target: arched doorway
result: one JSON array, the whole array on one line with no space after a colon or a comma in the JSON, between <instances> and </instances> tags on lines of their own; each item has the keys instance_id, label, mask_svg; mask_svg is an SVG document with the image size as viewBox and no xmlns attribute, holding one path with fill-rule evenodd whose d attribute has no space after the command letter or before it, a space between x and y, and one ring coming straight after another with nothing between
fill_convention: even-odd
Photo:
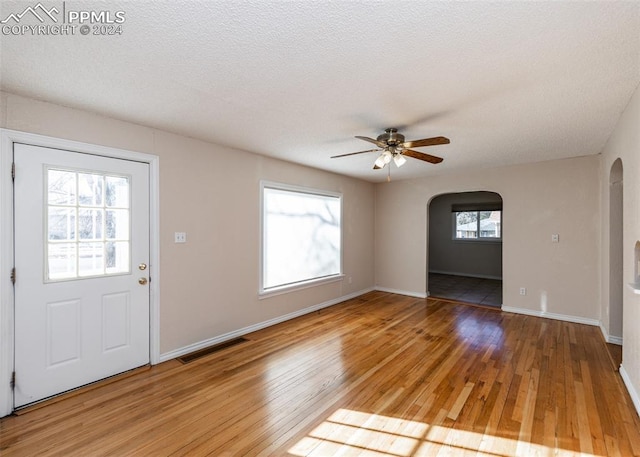
<instances>
[{"instance_id":1,"label":"arched doorway","mask_svg":"<svg viewBox=\"0 0 640 457\"><path fill-rule=\"evenodd\" d=\"M429 204L428 213L428 287L430 296L501 308L502 302L502 197L497 193L485 191L470 192L449 193L434 197Z\"/></svg>"},{"instance_id":2,"label":"arched doorway","mask_svg":"<svg viewBox=\"0 0 640 457\"><path fill-rule=\"evenodd\" d=\"M609 342L622 345L623 311L623 293L624 287L623 278L623 162L618 158L612 165L610 172L609 187L609 330Z\"/></svg>"}]
</instances>

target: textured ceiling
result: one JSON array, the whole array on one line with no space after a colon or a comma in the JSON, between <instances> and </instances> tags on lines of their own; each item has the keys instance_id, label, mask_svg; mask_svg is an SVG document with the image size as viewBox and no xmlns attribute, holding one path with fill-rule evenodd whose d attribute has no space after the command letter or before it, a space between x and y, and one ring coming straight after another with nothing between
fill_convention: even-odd
<instances>
[{"instance_id":1,"label":"textured ceiling","mask_svg":"<svg viewBox=\"0 0 640 457\"><path fill-rule=\"evenodd\" d=\"M373 171L374 152L331 160L332 155L370 149L371 144L355 139L354 135L375 137L387 127L399 127L408 139L445 135L452 144L418 149L444 158L444 163L433 165L409 158L403 168L391 170L394 180L476 168L599 154L640 80L640 2L476 2L378 1L155 1L67 2L42 0L42 6L91 11L126 12L121 36L0 36L0 82L2 90L89 111L372 181L385 181L387 171ZM0 21L38 2L0 1Z\"/></svg>"}]
</instances>

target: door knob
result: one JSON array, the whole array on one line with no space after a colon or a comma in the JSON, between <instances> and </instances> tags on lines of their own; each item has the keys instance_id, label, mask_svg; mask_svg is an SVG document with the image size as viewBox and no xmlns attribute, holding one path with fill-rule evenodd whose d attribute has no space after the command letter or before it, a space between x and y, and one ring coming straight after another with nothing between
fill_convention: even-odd
<instances>
[{"instance_id":1,"label":"door knob","mask_svg":"<svg viewBox=\"0 0 640 457\"><path fill-rule=\"evenodd\" d=\"M138 281L140 285L146 285L148 281L147 278L143 277L142 277L138 279Z\"/></svg>"},{"instance_id":2,"label":"door knob","mask_svg":"<svg viewBox=\"0 0 640 457\"><path fill-rule=\"evenodd\" d=\"M141 270L146 270L147 266L145 263L140 263L138 267L140 271Z\"/></svg>"}]
</instances>

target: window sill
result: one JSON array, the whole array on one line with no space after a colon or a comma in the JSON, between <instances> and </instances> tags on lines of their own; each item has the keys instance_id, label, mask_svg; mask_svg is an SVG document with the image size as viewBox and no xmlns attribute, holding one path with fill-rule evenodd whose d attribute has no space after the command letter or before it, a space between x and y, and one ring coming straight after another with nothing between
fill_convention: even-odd
<instances>
[{"instance_id":1,"label":"window sill","mask_svg":"<svg viewBox=\"0 0 640 457\"><path fill-rule=\"evenodd\" d=\"M453 239L452 241L456 243L469 244L502 244L502 239Z\"/></svg>"},{"instance_id":2,"label":"window sill","mask_svg":"<svg viewBox=\"0 0 640 457\"><path fill-rule=\"evenodd\" d=\"M343 281L345 274L336 274L328 277L310 280L289 285L271 288L267 290L263 290L259 291L258 296L259 299L263 299L292 292L317 286L336 282Z\"/></svg>"}]
</instances>

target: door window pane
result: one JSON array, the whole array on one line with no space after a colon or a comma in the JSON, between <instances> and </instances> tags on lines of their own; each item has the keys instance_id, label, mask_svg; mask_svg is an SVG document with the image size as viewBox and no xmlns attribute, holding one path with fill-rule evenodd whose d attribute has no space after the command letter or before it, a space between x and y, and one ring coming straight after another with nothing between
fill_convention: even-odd
<instances>
[{"instance_id":1,"label":"door window pane","mask_svg":"<svg viewBox=\"0 0 640 457\"><path fill-rule=\"evenodd\" d=\"M103 198L103 192L104 176L95 174L79 173L78 176L78 194L79 204L83 206L102 206Z\"/></svg>"},{"instance_id":2,"label":"door window pane","mask_svg":"<svg viewBox=\"0 0 640 457\"><path fill-rule=\"evenodd\" d=\"M104 264L104 243L80 243L78 246L78 275L82 277L103 275L105 271Z\"/></svg>"},{"instance_id":3,"label":"door window pane","mask_svg":"<svg viewBox=\"0 0 640 457\"><path fill-rule=\"evenodd\" d=\"M72 207L49 207L48 218L48 239L51 241L75 241L76 235L76 208Z\"/></svg>"},{"instance_id":4,"label":"door window pane","mask_svg":"<svg viewBox=\"0 0 640 457\"><path fill-rule=\"evenodd\" d=\"M103 236L103 217L104 211L101 209L88 209L80 208L78 211L78 231L80 240L102 240Z\"/></svg>"},{"instance_id":5,"label":"door window pane","mask_svg":"<svg viewBox=\"0 0 640 457\"><path fill-rule=\"evenodd\" d=\"M106 206L110 207L129 208L129 182L128 178L120 177L106 176Z\"/></svg>"},{"instance_id":6,"label":"door window pane","mask_svg":"<svg viewBox=\"0 0 640 457\"><path fill-rule=\"evenodd\" d=\"M48 195L47 202L47 271L45 279L49 281L91 277L114 274L130 273L130 178L123 176L116 176L92 172L54 169L50 168L46 174Z\"/></svg>"},{"instance_id":7,"label":"door window pane","mask_svg":"<svg viewBox=\"0 0 640 457\"><path fill-rule=\"evenodd\" d=\"M130 245L128 241L121 241L117 242L106 242L106 270L108 274L123 273L128 273L130 253Z\"/></svg>"},{"instance_id":8,"label":"door window pane","mask_svg":"<svg viewBox=\"0 0 640 457\"><path fill-rule=\"evenodd\" d=\"M62 170L48 170L48 204L75 205L76 201L76 173Z\"/></svg>"},{"instance_id":9,"label":"door window pane","mask_svg":"<svg viewBox=\"0 0 640 457\"><path fill-rule=\"evenodd\" d=\"M109 210L106 211L106 238L110 240L128 240L129 226L129 210Z\"/></svg>"},{"instance_id":10,"label":"door window pane","mask_svg":"<svg viewBox=\"0 0 640 457\"><path fill-rule=\"evenodd\" d=\"M75 243L57 243L48 245L48 265L49 279L52 280L68 279L75 278L77 275L76 265L77 266L76 250L77 246Z\"/></svg>"}]
</instances>

